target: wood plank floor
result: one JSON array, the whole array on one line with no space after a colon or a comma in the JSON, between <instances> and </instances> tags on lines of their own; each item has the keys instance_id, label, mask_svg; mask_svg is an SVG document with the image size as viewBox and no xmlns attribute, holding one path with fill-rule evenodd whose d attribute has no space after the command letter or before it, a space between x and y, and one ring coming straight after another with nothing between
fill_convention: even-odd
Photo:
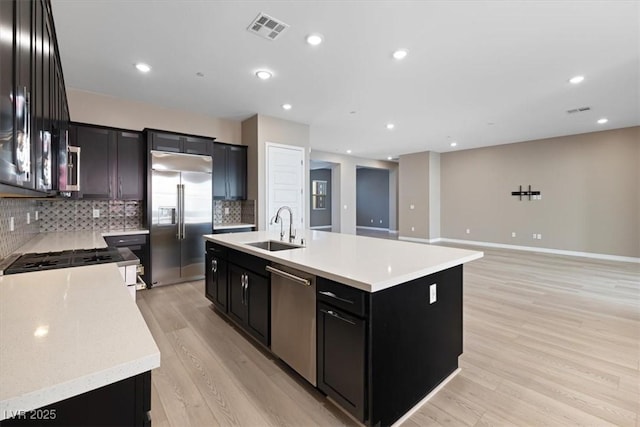
<instances>
[{"instance_id":1,"label":"wood plank floor","mask_svg":"<svg viewBox=\"0 0 640 427\"><path fill-rule=\"evenodd\" d=\"M407 427L423 426L554 425L622 426L640 427L640 265L514 251L478 249L485 251L485 258L466 265L464 273L464 353L460 359L461 372L403 425ZM192 282L139 292L138 305L161 351L161 367L153 372L152 417L154 426L335 426L356 424L281 363L255 345L214 311L204 296L203 282Z\"/></svg>"}]
</instances>

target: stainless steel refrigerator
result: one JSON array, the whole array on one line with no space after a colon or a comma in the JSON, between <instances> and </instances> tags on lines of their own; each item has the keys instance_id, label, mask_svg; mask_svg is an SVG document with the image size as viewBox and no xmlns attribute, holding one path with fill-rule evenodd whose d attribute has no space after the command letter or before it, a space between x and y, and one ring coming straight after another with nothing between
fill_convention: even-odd
<instances>
[{"instance_id":1,"label":"stainless steel refrigerator","mask_svg":"<svg viewBox=\"0 0 640 427\"><path fill-rule=\"evenodd\" d=\"M151 223L150 238L151 260L151 283L156 286L204 278L204 259L205 249L202 235L212 233L212 158L207 156L151 151Z\"/></svg>"}]
</instances>

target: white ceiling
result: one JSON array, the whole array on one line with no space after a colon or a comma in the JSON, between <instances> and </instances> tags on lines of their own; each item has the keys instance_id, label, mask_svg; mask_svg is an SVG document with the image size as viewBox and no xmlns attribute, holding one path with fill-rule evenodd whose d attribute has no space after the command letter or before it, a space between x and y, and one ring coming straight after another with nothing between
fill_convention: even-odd
<instances>
[{"instance_id":1,"label":"white ceiling","mask_svg":"<svg viewBox=\"0 0 640 427\"><path fill-rule=\"evenodd\" d=\"M66 84L71 87L239 121L257 113L310 124L312 149L343 152L350 148L355 156L377 158L428 150L447 152L453 139L459 143L455 150L639 125L640 2L629 1L321 1L53 0L53 10ZM245 30L260 11L291 25L276 41L265 40ZM323 34L325 43L313 48L305 43L305 36L315 32ZM270 81L259 81L253 73L263 67L275 73ZM407 48L410 54L402 62L390 58L396 48ZM154 68L143 76L132 65L142 60ZM580 73L586 77L581 85L570 85L567 79ZM590 111L569 116L565 110L590 105ZM601 116L610 119L606 125L595 124ZM282 103L292 103L293 110L283 111ZM387 122L396 124L392 132L385 128Z\"/></svg>"}]
</instances>

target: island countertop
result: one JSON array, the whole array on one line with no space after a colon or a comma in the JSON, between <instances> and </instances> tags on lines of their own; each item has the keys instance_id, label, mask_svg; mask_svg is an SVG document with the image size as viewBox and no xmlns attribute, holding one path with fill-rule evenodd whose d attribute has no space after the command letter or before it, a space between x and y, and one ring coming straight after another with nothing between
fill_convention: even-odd
<instances>
[{"instance_id":1,"label":"island countertop","mask_svg":"<svg viewBox=\"0 0 640 427\"><path fill-rule=\"evenodd\" d=\"M484 257L482 252L469 250L436 246L425 244L312 230L304 230L298 232L295 242L299 244L302 237L305 241L305 247L272 252L248 245L248 243L270 240L279 240L279 234L265 231L227 234L203 235L206 240L278 263L330 279L369 292L375 292Z\"/></svg>"},{"instance_id":2,"label":"island countertop","mask_svg":"<svg viewBox=\"0 0 640 427\"><path fill-rule=\"evenodd\" d=\"M0 276L0 419L13 417L19 412L38 408L156 368L160 365L160 353L142 316L123 283L122 278L115 264L102 264L4 276Z\"/></svg>"}]
</instances>

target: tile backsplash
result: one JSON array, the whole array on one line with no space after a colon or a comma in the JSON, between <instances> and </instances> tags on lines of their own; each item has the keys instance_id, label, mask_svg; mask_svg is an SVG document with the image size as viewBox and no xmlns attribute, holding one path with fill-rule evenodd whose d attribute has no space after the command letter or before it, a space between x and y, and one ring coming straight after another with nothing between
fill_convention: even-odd
<instances>
[{"instance_id":1,"label":"tile backsplash","mask_svg":"<svg viewBox=\"0 0 640 427\"><path fill-rule=\"evenodd\" d=\"M255 201L251 200L241 201L234 201L214 200L213 209L214 213L213 218L213 222L218 225L244 223L254 224L255 218Z\"/></svg>"},{"instance_id":2,"label":"tile backsplash","mask_svg":"<svg viewBox=\"0 0 640 427\"><path fill-rule=\"evenodd\" d=\"M39 209L35 200L23 199L10 199L0 198L0 259L6 257L39 233L39 222L35 220L35 212ZM14 231L10 231L10 221L13 216L14 222ZM27 214L29 214L29 223L27 223Z\"/></svg>"},{"instance_id":3,"label":"tile backsplash","mask_svg":"<svg viewBox=\"0 0 640 427\"><path fill-rule=\"evenodd\" d=\"M74 200L45 200L37 202L41 211L40 232L95 230L95 231L123 231L142 228L143 222L143 203L138 201ZM94 219L93 210L97 210L98 216Z\"/></svg>"}]
</instances>

